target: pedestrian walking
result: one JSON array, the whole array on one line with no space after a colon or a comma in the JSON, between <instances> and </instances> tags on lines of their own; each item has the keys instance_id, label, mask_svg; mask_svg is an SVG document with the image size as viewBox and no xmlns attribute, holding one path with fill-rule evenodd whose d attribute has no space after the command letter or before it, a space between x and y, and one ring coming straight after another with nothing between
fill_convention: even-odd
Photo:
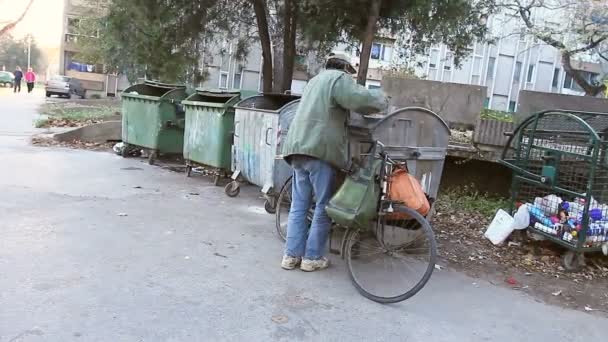
<instances>
[{"instance_id":1,"label":"pedestrian walking","mask_svg":"<svg viewBox=\"0 0 608 342\"><path fill-rule=\"evenodd\" d=\"M17 66L15 71L14 74L14 93L20 92L21 90L21 81L24 75L19 66Z\"/></svg>"},{"instance_id":2,"label":"pedestrian walking","mask_svg":"<svg viewBox=\"0 0 608 342\"><path fill-rule=\"evenodd\" d=\"M324 253L332 222L324 209L333 195L335 178L337 170L346 169L348 157L347 119L350 111L362 114L369 114L385 110L388 106L387 99L381 90L370 90L355 83L351 75L356 73L348 56L341 54L332 54L326 59L325 70L310 80L305 89L295 116L289 130L283 152L286 160L294 169L292 181L292 200L288 220L286 245L281 267L290 270L300 265L300 269L308 272L328 268L329 262ZM313 203L313 195L316 202L311 225L308 229L307 214Z\"/></svg>"},{"instance_id":3,"label":"pedestrian walking","mask_svg":"<svg viewBox=\"0 0 608 342\"><path fill-rule=\"evenodd\" d=\"M36 74L32 71L34 70L30 67L26 73L25 75L25 79L27 84L28 93L31 93L33 90L35 84L36 78Z\"/></svg>"}]
</instances>

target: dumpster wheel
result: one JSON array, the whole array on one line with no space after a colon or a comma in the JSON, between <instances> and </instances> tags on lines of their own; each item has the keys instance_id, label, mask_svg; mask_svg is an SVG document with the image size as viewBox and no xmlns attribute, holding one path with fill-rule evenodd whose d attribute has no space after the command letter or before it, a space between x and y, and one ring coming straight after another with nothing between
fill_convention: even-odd
<instances>
[{"instance_id":1,"label":"dumpster wheel","mask_svg":"<svg viewBox=\"0 0 608 342\"><path fill-rule=\"evenodd\" d=\"M158 156L158 152L156 150L152 150L149 155L148 158L148 164L153 166Z\"/></svg>"},{"instance_id":2,"label":"dumpster wheel","mask_svg":"<svg viewBox=\"0 0 608 342\"><path fill-rule=\"evenodd\" d=\"M569 272L577 272L581 270L581 268L585 266L585 261L584 254L578 252L572 251L568 251L562 255L562 263L564 268Z\"/></svg>"},{"instance_id":3,"label":"dumpster wheel","mask_svg":"<svg viewBox=\"0 0 608 342\"><path fill-rule=\"evenodd\" d=\"M192 167L191 165L186 165L185 172L186 177L191 177Z\"/></svg>"},{"instance_id":4,"label":"dumpster wheel","mask_svg":"<svg viewBox=\"0 0 608 342\"><path fill-rule=\"evenodd\" d=\"M213 184L214 186L218 186L220 182L221 176L219 173L215 173L217 174L214 174L213 180Z\"/></svg>"},{"instance_id":5,"label":"dumpster wheel","mask_svg":"<svg viewBox=\"0 0 608 342\"><path fill-rule=\"evenodd\" d=\"M236 181L232 181L226 185L225 190L226 195L230 197L235 197L239 195L240 191L240 184Z\"/></svg>"},{"instance_id":6,"label":"dumpster wheel","mask_svg":"<svg viewBox=\"0 0 608 342\"><path fill-rule=\"evenodd\" d=\"M275 214L276 212L276 200L266 199L264 206L265 211L270 214Z\"/></svg>"},{"instance_id":7,"label":"dumpster wheel","mask_svg":"<svg viewBox=\"0 0 608 342\"><path fill-rule=\"evenodd\" d=\"M123 158L127 158L130 154L131 152L131 148L129 144L126 143L125 142L120 151L120 153Z\"/></svg>"}]
</instances>

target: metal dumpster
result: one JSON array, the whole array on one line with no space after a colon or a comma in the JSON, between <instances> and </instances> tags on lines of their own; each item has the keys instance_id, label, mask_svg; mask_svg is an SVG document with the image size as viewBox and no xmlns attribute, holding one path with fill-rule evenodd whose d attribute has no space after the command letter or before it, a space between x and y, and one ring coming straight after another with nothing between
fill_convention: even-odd
<instances>
[{"instance_id":1,"label":"metal dumpster","mask_svg":"<svg viewBox=\"0 0 608 342\"><path fill-rule=\"evenodd\" d=\"M226 186L225 191L228 196L232 197L237 196L240 190L240 179L261 187L264 194L271 196L274 184L273 177L277 147L277 141L280 117L290 116L294 116L300 96L281 94L264 94L244 99L235 105L235 126L234 143L232 151L232 159L233 181ZM267 203L266 208L272 207Z\"/></svg>"},{"instance_id":2,"label":"metal dumpster","mask_svg":"<svg viewBox=\"0 0 608 342\"><path fill-rule=\"evenodd\" d=\"M214 168L214 184L217 185L221 176L231 169L231 152L234 129L234 105L240 101L242 97L247 96L247 92L233 91L209 90L197 89L195 93L191 95L182 102L185 110L185 126L183 154L186 165L186 175L190 176L193 166L199 164Z\"/></svg>"},{"instance_id":3,"label":"metal dumpster","mask_svg":"<svg viewBox=\"0 0 608 342\"><path fill-rule=\"evenodd\" d=\"M440 116L430 110L419 107L407 107L394 110L387 115L371 115L363 116L352 114L349 121L349 126L351 138L350 153L353 158L361 160L361 156L369 150L369 142L360 143L361 140L381 141L385 146L385 150L394 160L406 160L409 172L417 178L421 183L425 192L433 199L437 198L441 178L449 141L450 131L448 126Z\"/></svg>"},{"instance_id":4,"label":"metal dumpster","mask_svg":"<svg viewBox=\"0 0 608 342\"><path fill-rule=\"evenodd\" d=\"M186 97L186 86L167 84L154 81L147 81L143 83L134 85L126 89L122 94L122 136L123 144L122 154L125 158L135 149L143 148L149 150L149 162L151 165L159 154L181 154L183 150L183 129L184 113L179 103Z\"/></svg>"},{"instance_id":5,"label":"metal dumpster","mask_svg":"<svg viewBox=\"0 0 608 342\"><path fill-rule=\"evenodd\" d=\"M276 207L276 200L280 191L287 181L293 174L293 170L289 164L284 160L284 156L282 154L282 150L283 142L286 141L289 128L295 116L300 100L296 100L289 105L293 106L293 110L285 111L279 118L279 123L277 137L277 146L273 174L273 189L272 193L266 195L267 199L265 206L266 211L270 213L275 213Z\"/></svg>"}]
</instances>

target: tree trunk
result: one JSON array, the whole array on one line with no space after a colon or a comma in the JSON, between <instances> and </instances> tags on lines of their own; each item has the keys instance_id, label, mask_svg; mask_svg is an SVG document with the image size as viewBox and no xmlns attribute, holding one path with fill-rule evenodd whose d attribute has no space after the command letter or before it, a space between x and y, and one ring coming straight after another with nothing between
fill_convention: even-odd
<instances>
[{"instance_id":1,"label":"tree trunk","mask_svg":"<svg viewBox=\"0 0 608 342\"><path fill-rule=\"evenodd\" d=\"M272 56L271 41L269 31L266 4L264 0L252 0L259 34L260 42L262 49L262 54L263 62L262 66L263 82L263 92L271 92L273 87L273 75Z\"/></svg>"},{"instance_id":2,"label":"tree trunk","mask_svg":"<svg viewBox=\"0 0 608 342\"><path fill-rule=\"evenodd\" d=\"M284 70L283 64L284 60L284 50L282 34L282 29L278 36L275 34L271 35L273 44L272 46L273 58L273 86L272 88L273 92L280 93L282 92L282 85Z\"/></svg>"},{"instance_id":3,"label":"tree trunk","mask_svg":"<svg viewBox=\"0 0 608 342\"><path fill-rule=\"evenodd\" d=\"M367 74L373 41L376 31L377 22L379 17L381 6L382 0L371 0L371 5L367 25L362 37L362 50L360 56L360 60L359 69L357 77L357 83L361 85L365 85L367 77Z\"/></svg>"},{"instance_id":4,"label":"tree trunk","mask_svg":"<svg viewBox=\"0 0 608 342\"><path fill-rule=\"evenodd\" d=\"M14 28L24 17L29 10L34 0L30 0L24 11L22 13L17 19L11 22L10 22L0 29L0 36L4 35L5 34Z\"/></svg>"},{"instance_id":5,"label":"tree trunk","mask_svg":"<svg viewBox=\"0 0 608 342\"><path fill-rule=\"evenodd\" d=\"M562 62L565 73L572 77L575 82L585 91L585 96L592 96L594 97L606 90L606 86L604 84L600 85L595 85L591 84L576 70L572 66L571 61L571 57L570 53L566 52L562 52Z\"/></svg>"},{"instance_id":6,"label":"tree trunk","mask_svg":"<svg viewBox=\"0 0 608 342\"><path fill-rule=\"evenodd\" d=\"M284 20L283 43L284 48L283 57L283 78L281 84L281 93L291 89L296 53L296 43L297 21L297 5L295 0L284 0Z\"/></svg>"}]
</instances>

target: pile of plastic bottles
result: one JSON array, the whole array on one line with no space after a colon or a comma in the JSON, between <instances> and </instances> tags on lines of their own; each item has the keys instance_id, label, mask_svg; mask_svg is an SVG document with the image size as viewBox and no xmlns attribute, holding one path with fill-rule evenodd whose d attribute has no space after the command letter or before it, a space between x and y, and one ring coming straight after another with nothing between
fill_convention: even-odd
<instances>
[{"instance_id":1,"label":"pile of plastic bottles","mask_svg":"<svg viewBox=\"0 0 608 342\"><path fill-rule=\"evenodd\" d=\"M536 198L533 205L527 204L530 217L530 223L535 229L555 236L569 242L577 242L581 233L582 227L584 207L586 203L585 199L577 198L570 202L564 201L559 197L555 195L549 195L542 198ZM592 198L589 213L589 223L586 234L585 246L589 247L598 244L608 241L608 206L597 202Z\"/></svg>"}]
</instances>

